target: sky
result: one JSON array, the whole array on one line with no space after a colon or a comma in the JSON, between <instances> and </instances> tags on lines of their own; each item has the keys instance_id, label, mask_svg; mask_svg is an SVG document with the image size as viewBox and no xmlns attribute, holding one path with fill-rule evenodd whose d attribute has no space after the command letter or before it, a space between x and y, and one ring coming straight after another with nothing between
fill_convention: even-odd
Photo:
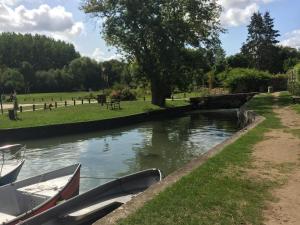
<instances>
[{"instance_id":1,"label":"sky","mask_svg":"<svg viewBox=\"0 0 300 225\"><path fill-rule=\"evenodd\" d=\"M116 52L114 48L106 45L105 41L101 37L101 30L96 20L83 13L79 8L81 0L0 0L0 32L13 32L39 34L43 34L58 39L73 43L76 48L82 55L91 57L99 61L104 61L121 57ZM259 11L264 12L269 11L274 19L275 29L279 30L281 35L279 38L281 45L300 48L300 0L217 0L223 9L221 16L221 24L226 29L226 33L221 35L221 39L223 47L227 55L231 55L237 53L247 38L247 26L253 13Z\"/></svg>"}]
</instances>

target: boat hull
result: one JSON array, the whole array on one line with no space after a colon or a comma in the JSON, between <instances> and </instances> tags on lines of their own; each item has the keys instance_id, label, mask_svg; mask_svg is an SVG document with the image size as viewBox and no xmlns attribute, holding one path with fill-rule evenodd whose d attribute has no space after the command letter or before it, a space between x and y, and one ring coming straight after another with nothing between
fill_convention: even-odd
<instances>
[{"instance_id":1,"label":"boat hull","mask_svg":"<svg viewBox=\"0 0 300 225\"><path fill-rule=\"evenodd\" d=\"M75 196L79 194L80 173L80 165L78 165L78 166L74 173L72 177L67 184L60 192L50 199L41 204L37 207L15 218L15 219L3 224L4 225L15 225L20 223L25 220L41 213L55 206L58 202L66 200Z\"/></svg>"},{"instance_id":2,"label":"boat hull","mask_svg":"<svg viewBox=\"0 0 300 225\"><path fill-rule=\"evenodd\" d=\"M133 174L120 178L99 186L87 192L77 196L46 211L21 223L21 224L26 225L85 225L90 224L102 218L119 207L132 199L132 198L141 193L154 184L162 180L161 172L156 169L152 169ZM127 200L123 201L124 195Z\"/></svg>"},{"instance_id":3,"label":"boat hull","mask_svg":"<svg viewBox=\"0 0 300 225\"><path fill-rule=\"evenodd\" d=\"M2 186L13 182L16 181L16 180L23 165L25 160L22 160L22 161L14 170L7 174L1 177L0 178L0 186Z\"/></svg>"}]
</instances>

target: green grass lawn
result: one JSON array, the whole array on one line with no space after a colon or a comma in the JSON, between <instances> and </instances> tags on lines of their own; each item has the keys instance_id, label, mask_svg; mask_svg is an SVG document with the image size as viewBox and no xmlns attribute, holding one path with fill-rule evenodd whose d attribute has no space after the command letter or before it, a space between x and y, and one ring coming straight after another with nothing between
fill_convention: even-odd
<instances>
[{"instance_id":1,"label":"green grass lawn","mask_svg":"<svg viewBox=\"0 0 300 225\"><path fill-rule=\"evenodd\" d=\"M263 134L271 129L277 129L282 127L280 121L272 111L273 99L271 95L262 95L255 97L248 106L260 114L266 117L265 121L232 144L226 147L221 153L210 159L203 165L157 196L134 214L123 220L119 221L118 225L174 225L225 224L223 225L242 224L262 224L262 213L264 206L264 201L270 197L269 191L275 184L265 180L259 180L246 175L246 168L250 168L252 147L258 142L263 139Z\"/></svg>"},{"instance_id":2,"label":"green grass lawn","mask_svg":"<svg viewBox=\"0 0 300 225\"><path fill-rule=\"evenodd\" d=\"M121 110L111 110L106 108L106 106L101 106L98 104L88 104L72 106L56 108L51 111L47 110L41 110L33 112L28 112L18 113L20 120L14 121L8 120L8 114L0 115L0 129L15 128L28 127L32 127L46 125L59 124L80 122L98 120L119 117L131 115L145 112L154 110L158 110L162 109L152 104L148 101L134 101L130 102L121 102ZM167 101L167 107L172 107L185 105L188 104L184 101Z\"/></svg>"}]
</instances>

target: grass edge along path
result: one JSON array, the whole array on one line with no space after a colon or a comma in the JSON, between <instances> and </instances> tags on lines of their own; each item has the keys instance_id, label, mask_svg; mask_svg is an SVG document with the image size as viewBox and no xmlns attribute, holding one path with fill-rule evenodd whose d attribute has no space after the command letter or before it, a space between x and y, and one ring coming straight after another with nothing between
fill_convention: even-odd
<instances>
[{"instance_id":1,"label":"grass edge along path","mask_svg":"<svg viewBox=\"0 0 300 225\"><path fill-rule=\"evenodd\" d=\"M251 155L253 146L263 139L263 134L272 129L277 129L282 128L280 121L271 110L274 103L273 97L269 95L260 95L251 101L248 108L252 109L266 118L263 122L240 138L232 144L224 148L224 150L209 160L203 165L198 168L161 193L152 200L146 204L134 214L123 220L119 221L118 225L136 225L140 224L147 225L153 225L157 224L164 225L174 224L179 225L220 224L262 224L263 218L263 211L265 200L271 199L270 189L277 184L267 180L261 180L247 176L247 170L251 168Z\"/></svg>"}]
</instances>

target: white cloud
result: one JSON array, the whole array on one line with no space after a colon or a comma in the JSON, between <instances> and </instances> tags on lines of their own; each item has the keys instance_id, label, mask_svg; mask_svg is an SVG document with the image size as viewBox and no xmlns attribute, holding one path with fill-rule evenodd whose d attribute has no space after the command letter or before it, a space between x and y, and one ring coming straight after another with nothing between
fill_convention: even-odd
<instances>
[{"instance_id":1,"label":"white cloud","mask_svg":"<svg viewBox=\"0 0 300 225\"><path fill-rule=\"evenodd\" d=\"M109 56L107 55L103 52L102 52L100 48L96 48L92 54L91 53L91 58L92 58L99 62L107 61L115 59L119 60L123 57L121 56L122 55L116 54Z\"/></svg>"},{"instance_id":2,"label":"white cloud","mask_svg":"<svg viewBox=\"0 0 300 225\"><path fill-rule=\"evenodd\" d=\"M300 29L296 30L295 30L284 35L284 40L283 40L279 43L284 46L290 46L288 47L298 48L299 50L300 46Z\"/></svg>"},{"instance_id":3,"label":"white cloud","mask_svg":"<svg viewBox=\"0 0 300 225\"><path fill-rule=\"evenodd\" d=\"M0 5L1 3L7 5L12 6L16 5L19 1L20 0L0 0Z\"/></svg>"},{"instance_id":4,"label":"white cloud","mask_svg":"<svg viewBox=\"0 0 300 225\"><path fill-rule=\"evenodd\" d=\"M243 25L248 23L253 13L258 11L260 7L261 4L267 4L273 1L274 0L218 0L218 3L222 6L223 10L222 14L221 15L221 22L224 26L231 27Z\"/></svg>"},{"instance_id":5,"label":"white cloud","mask_svg":"<svg viewBox=\"0 0 300 225\"><path fill-rule=\"evenodd\" d=\"M9 0L0 1L0 32L8 31L9 32L32 33L39 33L49 35L55 38L66 40L70 40L74 37L82 34L84 30L84 26L82 22L75 22L73 16L71 12L67 12L63 6L50 7L49 5L45 4L40 5L38 8L32 9L27 9L24 5L20 5L16 7L10 6L4 3Z\"/></svg>"}]
</instances>

